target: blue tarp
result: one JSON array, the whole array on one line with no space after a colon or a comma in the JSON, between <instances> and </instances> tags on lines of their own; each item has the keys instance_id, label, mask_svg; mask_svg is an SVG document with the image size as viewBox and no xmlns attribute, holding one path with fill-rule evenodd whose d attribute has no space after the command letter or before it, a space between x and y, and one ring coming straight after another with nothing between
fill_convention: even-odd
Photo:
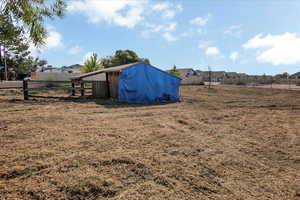
<instances>
[{"instance_id":1,"label":"blue tarp","mask_svg":"<svg viewBox=\"0 0 300 200\"><path fill-rule=\"evenodd\" d=\"M139 63L127 68L122 70L119 81L118 99L120 102L139 103L169 102L177 101L180 99L179 92L179 88L181 79L167 73L163 71L148 64L143 63Z\"/></svg>"}]
</instances>

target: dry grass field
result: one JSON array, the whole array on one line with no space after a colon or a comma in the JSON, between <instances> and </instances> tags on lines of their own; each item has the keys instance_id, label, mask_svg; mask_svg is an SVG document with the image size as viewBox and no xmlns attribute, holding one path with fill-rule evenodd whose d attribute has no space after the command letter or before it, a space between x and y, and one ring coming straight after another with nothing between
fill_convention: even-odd
<instances>
[{"instance_id":1,"label":"dry grass field","mask_svg":"<svg viewBox=\"0 0 300 200\"><path fill-rule=\"evenodd\" d=\"M83 199L140 200L149 199L153 200L244 199L266 199L289 200L300 199L300 91L293 91L247 88L234 88L218 86L211 89L201 86L186 86L181 88L183 101L179 103L152 105L137 105L119 104L108 100L96 101L81 98L69 99L66 94L53 94L61 98L32 98L27 101L22 101L22 96L1 91L0 96L0 199L66 199L79 200Z\"/></svg>"}]
</instances>

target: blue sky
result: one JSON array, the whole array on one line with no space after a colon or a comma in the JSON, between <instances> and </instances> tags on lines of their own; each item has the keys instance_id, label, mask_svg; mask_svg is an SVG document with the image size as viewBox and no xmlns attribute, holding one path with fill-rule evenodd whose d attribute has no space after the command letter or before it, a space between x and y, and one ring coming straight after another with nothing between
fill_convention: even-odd
<instances>
[{"instance_id":1,"label":"blue sky","mask_svg":"<svg viewBox=\"0 0 300 200\"><path fill-rule=\"evenodd\" d=\"M178 68L190 67L195 69L206 70L209 64L213 70L219 70L243 72L250 74L275 74L284 72L293 73L300 71L300 26L298 22L300 15L300 0L165 0L69 0L67 12L65 18L45 22L49 32L45 47L33 54L48 60L49 64L57 67L79 63L83 63L84 59L92 52L96 52L102 57L112 55L117 49L131 49L137 52L139 56L149 58L152 64L162 69L170 69L175 63Z\"/></svg>"}]
</instances>

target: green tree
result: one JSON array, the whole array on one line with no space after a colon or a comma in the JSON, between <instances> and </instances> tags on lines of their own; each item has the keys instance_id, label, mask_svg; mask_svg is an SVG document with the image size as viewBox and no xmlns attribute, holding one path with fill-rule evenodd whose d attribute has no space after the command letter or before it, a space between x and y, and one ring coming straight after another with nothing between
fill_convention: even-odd
<instances>
[{"instance_id":1,"label":"green tree","mask_svg":"<svg viewBox=\"0 0 300 200\"><path fill-rule=\"evenodd\" d=\"M47 36L47 32L43 24L46 17L52 19L56 16L63 17L66 5L62 0L1 0L0 3L0 65L4 67L5 63L7 67L5 71L11 72L12 69L20 75L25 76L31 71L35 71L38 66L41 66L40 60L30 56L29 43L31 42L38 47L44 44L44 41ZM3 71L2 73L2 79L3 77Z\"/></svg>"},{"instance_id":2,"label":"green tree","mask_svg":"<svg viewBox=\"0 0 300 200\"><path fill-rule=\"evenodd\" d=\"M47 62L48 61L37 58L35 58L31 56L27 56L25 57L17 55L10 55L10 57L7 57L7 65L10 66L10 69L13 69L18 79L22 79L30 75L31 72L35 72L38 68L44 67L47 63Z\"/></svg>"},{"instance_id":3,"label":"green tree","mask_svg":"<svg viewBox=\"0 0 300 200\"><path fill-rule=\"evenodd\" d=\"M177 69L176 65L174 65L172 69L168 70L165 71L175 76L180 77L180 73Z\"/></svg>"},{"instance_id":4,"label":"green tree","mask_svg":"<svg viewBox=\"0 0 300 200\"><path fill-rule=\"evenodd\" d=\"M86 73L96 71L102 69L103 67L101 60L96 53L93 53L84 63L84 65L81 70L82 72Z\"/></svg>"},{"instance_id":5,"label":"green tree","mask_svg":"<svg viewBox=\"0 0 300 200\"><path fill-rule=\"evenodd\" d=\"M289 74L286 72L285 71L282 75L283 78L288 79L289 78Z\"/></svg>"},{"instance_id":6,"label":"green tree","mask_svg":"<svg viewBox=\"0 0 300 200\"><path fill-rule=\"evenodd\" d=\"M44 41L47 36L47 31L43 23L46 17L52 19L56 16L63 18L66 7L66 3L62 0L5 0L1 0L0 5L0 12L2 16L6 18L7 21L16 22L13 25L15 28L20 30L24 33L28 34L30 39L34 44L36 46L43 45Z\"/></svg>"},{"instance_id":7,"label":"green tree","mask_svg":"<svg viewBox=\"0 0 300 200\"><path fill-rule=\"evenodd\" d=\"M13 75L14 78L20 74L17 74L18 70L18 67L22 66L21 65L22 61L26 60L30 53L29 48L28 42L26 40L23 36L22 31L20 28L14 26L13 22L7 17L3 16L5 15L0 15L0 50L1 48L0 55L0 65L3 66L7 65L7 77L9 81ZM5 69L3 69L1 75L1 79L6 79L6 76Z\"/></svg>"},{"instance_id":8,"label":"green tree","mask_svg":"<svg viewBox=\"0 0 300 200\"><path fill-rule=\"evenodd\" d=\"M102 60L102 63L105 68L117 66L125 64L128 64L136 62L144 62L148 64L150 64L150 63L149 59L145 58L140 58L134 51L130 50L117 50L114 55L106 58Z\"/></svg>"},{"instance_id":9,"label":"green tree","mask_svg":"<svg viewBox=\"0 0 300 200\"><path fill-rule=\"evenodd\" d=\"M34 59L35 58L28 56L30 55L29 46L28 42L22 33L22 30L14 25L11 20L3 15L0 15L0 47L3 51L0 51L0 65L2 66L7 65L7 76L10 81L12 74L17 77L21 78L27 76L31 71L35 71L38 65L39 67L41 62L38 58ZM0 78L6 79L6 75ZM3 54L5 50L5 55Z\"/></svg>"}]
</instances>

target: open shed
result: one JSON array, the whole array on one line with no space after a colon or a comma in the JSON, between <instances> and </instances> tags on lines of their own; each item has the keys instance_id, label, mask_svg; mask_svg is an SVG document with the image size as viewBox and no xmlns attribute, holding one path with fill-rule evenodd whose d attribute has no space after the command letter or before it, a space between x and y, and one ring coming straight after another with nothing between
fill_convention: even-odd
<instances>
[{"instance_id":1,"label":"open shed","mask_svg":"<svg viewBox=\"0 0 300 200\"><path fill-rule=\"evenodd\" d=\"M72 78L72 81L80 82L82 80L88 77L94 80L98 82L98 86L96 86L96 82L93 85L93 94L101 94L95 96L100 97L109 97L114 98L121 102L138 103L142 103L165 102L177 101L180 99L179 92L179 88L181 79L155 67L149 64L138 62L140 63L135 63L118 66L104 69L80 75ZM97 81L97 76L102 73L106 73L106 80L101 82L101 80Z\"/></svg>"}]
</instances>

